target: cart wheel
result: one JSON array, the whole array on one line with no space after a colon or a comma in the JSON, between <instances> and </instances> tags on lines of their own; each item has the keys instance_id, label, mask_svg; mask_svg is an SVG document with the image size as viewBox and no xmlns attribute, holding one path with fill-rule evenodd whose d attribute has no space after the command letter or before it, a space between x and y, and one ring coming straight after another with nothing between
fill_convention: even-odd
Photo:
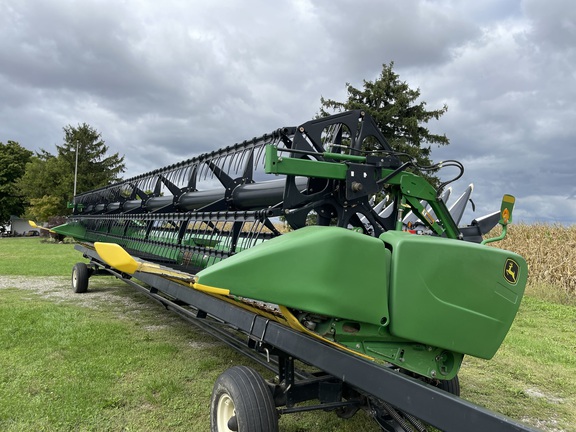
<instances>
[{"instance_id":1,"label":"cart wheel","mask_svg":"<svg viewBox=\"0 0 576 432\"><path fill-rule=\"evenodd\" d=\"M460 385L458 376L456 375L455 377L449 380L440 380L435 386L445 391L460 397Z\"/></svg>"},{"instance_id":2,"label":"cart wheel","mask_svg":"<svg viewBox=\"0 0 576 432\"><path fill-rule=\"evenodd\" d=\"M90 275L90 271L88 267L85 263L76 263L73 268L72 275L72 288L75 293L85 293L88 288L88 284Z\"/></svg>"},{"instance_id":3,"label":"cart wheel","mask_svg":"<svg viewBox=\"0 0 576 432\"><path fill-rule=\"evenodd\" d=\"M217 379L214 385L211 400L211 432L278 432L278 418L272 394L263 378L251 368L243 366L234 366L221 374Z\"/></svg>"}]
</instances>

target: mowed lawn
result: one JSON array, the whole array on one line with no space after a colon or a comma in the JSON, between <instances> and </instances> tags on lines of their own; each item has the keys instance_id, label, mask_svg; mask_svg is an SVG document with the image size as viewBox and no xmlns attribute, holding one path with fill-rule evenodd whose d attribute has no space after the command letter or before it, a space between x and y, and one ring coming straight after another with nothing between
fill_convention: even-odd
<instances>
[{"instance_id":1,"label":"mowed lawn","mask_svg":"<svg viewBox=\"0 0 576 432\"><path fill-rule=\"evenodd\" d=\"M109 277L92 277L89 293L76 295L71 292L69 279L73 263L84 260L71 244L46 243L37 238L4 239L0 240L0 416L0 431L121 431L209 431L209 401L213 383L220 373L237 363L253 366L269 379L272 374L255 366L247 359L219 343L121 282ZM512 329L497 355L489 361L467 357L460 373L462 397L543 430L554 431L576 431L576 309L574 304L559 304L528 295L524 300ZM279 430L287 432L322 431L379 431L378 427L362 412L350 420L341 420L331 413L316 412L304 414L282 416Z\"/></svg>"}]
</instances>

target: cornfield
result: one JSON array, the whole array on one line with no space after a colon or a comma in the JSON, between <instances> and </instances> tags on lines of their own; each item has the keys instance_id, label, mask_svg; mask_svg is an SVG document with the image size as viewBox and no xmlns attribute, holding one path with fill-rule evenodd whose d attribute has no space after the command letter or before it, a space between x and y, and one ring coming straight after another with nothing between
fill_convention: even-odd
<instances>
[{"instance_id":1,"label":"cornfield","mask_svg":"<svg viewBox=\"0 0 576 432\"><path fill-rule=\"evenodd\" d=\"M529 225L525 224L513 224L509 226L508 234L505 240L493 244L494 246L515 252L523 256L527 261L529 269L529 290L540 290L544 297L552 298L573 304L576 299L576 226L570 226L538 224ZM491 237L498 234L493 232L487 237Z\"/></svg>"}]
</instances>

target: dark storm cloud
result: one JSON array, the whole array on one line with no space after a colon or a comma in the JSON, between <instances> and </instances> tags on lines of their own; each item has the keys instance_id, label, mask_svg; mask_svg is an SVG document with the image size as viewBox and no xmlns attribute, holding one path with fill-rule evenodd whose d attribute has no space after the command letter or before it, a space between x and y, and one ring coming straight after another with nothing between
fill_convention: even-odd
<instances>
[{"instance_id":1,"label":"dark storm cloud","mask_svg":"<svg viewBox=\"0 0 576 432\"><path fill-rule=\"evenodd\" d=\"M336 2L339 13L334 13L335 3L319 2L318 15L325 17L321 22L326 32L334 42L342 56L348 60L348 72L353 74L353 81L358 81L358 74L365 73L366 68L371 68L375 76L379 71L381 64L393 60L398 66L405 67L429 66L441 64L450 59L454 48L477 35L478 29L467 20L454 13L452 7L440 3L411 0L400 2L387 2L383 8L381 1L354 2Z\"/></svg>"},{"instance_id":2,"label":"dark storm cloud","mask_svg":"<svg viewBox=\"0 0 576 432\"><path fill-rule=\"evenodd\" d=\"M85 0L0 2L0 141L16 140L29 149L55 151L54 145L62 143L62 127L85 122L99 130L112 151L126 155L129 177L289 125L295 125L313 117L319 108L320 96L340 100L346 98L345 83L361 86L363 79L375 80L384 64L394 60L396 72L414 88L418 87L430 110L449 104L448 114L428 126L437 133L446 133L452 144L432 151L434 159L459 159L466 164L466 173L454 192L474 181L478 216L497 207L500 194L509 192L518 196L518 218L533 220L576 222L575 136L576 52L571 43L576 39L576 11L568 1L489 1L481 2L428 0L388 1L254 1L204 2L171 0L166 2Z\"/></svg>"},{"instance_id":3,"label":"dark storm cloud","mask_svg":"<svg viewBox=\"0 0 576 432\"><path fill-rule=\"evenodd\" d=\"M550 30L556 26L562 27L566 37L574 37L574 13L568 3L552 2L545 4L546 13L540 13L540 2L523 2L523 16L513 13L507 19L484 23L482 36L457 48L452 60L437 68L435 76L425 76L420 69L407 72L429 93L423 92L423 98L430 102L447 102L450 111L439 122L443 131L450 137L452 145L434 152L438 159L457 157L466 164L466 173L463 182L475 182L475 193L480 212L489 210L489 203L497 203L498 196L503 192L513 193L518 199L517 218L529 221L576 222L576 204L567 198L573 193L576 182L576 153L573 149L576 136L575 75L573 71L575 62L574 49L557 38Z\"/></svg>"}]
</instances>

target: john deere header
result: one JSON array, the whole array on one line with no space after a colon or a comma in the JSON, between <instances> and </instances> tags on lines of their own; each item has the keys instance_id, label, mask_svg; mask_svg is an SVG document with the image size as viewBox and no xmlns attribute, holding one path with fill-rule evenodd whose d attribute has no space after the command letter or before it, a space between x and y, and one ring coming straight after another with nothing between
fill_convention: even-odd
<instances>
[{"instance_id":1,"label":"john deere header","mask_svg":"<svg viewBox=\"0 0 576 432\"><path fill-rule=\"evenodd\" d=\"M410 156L392 150L371 118L360 111L351 111L280 130L74 197L74 211L67 224L54 229L60 234L71 236L91 248L96 243L120 245L120 249L102 247L102 259L108 255L112 266L125 273L157 271L195 290L204 291L239 305L272 315L290 327L371 360L392 365L428 379L449 380L456 376L464 354L490 359L502 343L518 310L528 275L525 259L511 252L487 246L483 236L499 221L505 233L512 216L514 198L506 195L500 211L459 227L471 187L449 208L446 204L451 190L444 183L436 190L421 173L450 165L464 172L461 163L450 161L429 167L418 166ZM114 259L117 252L128 261Z\"/></svg>"}]
</instances>

